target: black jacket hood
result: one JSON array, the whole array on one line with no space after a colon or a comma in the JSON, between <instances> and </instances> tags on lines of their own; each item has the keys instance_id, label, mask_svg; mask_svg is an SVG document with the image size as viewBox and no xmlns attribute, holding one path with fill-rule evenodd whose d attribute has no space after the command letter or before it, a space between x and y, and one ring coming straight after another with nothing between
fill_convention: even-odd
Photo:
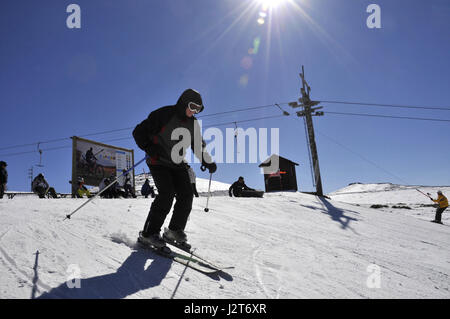
<instances>
[{"instance_id":1,"label":"black jacket hood","mask_svg":"<svg viewBox=\"0 0 450 319\"><path fill-rule=\"evenodd\" d=\"M177 114L181 117L185 117L185 111L188 106L188 102L193 102L197 104L202 106L202 108L200 112L203 111L204 107L203 105L201 96L199 92L193 89L187 89L182 93L177 102L176 106L177 110Z\"/></svg>"}]
</instances>

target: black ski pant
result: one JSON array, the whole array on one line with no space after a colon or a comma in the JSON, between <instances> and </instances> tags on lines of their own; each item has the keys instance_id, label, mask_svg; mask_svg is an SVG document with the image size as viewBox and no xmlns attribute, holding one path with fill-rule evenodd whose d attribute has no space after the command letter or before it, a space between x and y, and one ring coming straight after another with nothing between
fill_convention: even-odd
<instances>
[{"instance_id":1,"label":"black ski pant","mask_svg":"<svg viewBox=\"0 0 450 319\"><path fill-rule=\"evenodd\" d=\"M183 168L171 168L163 166L149 166L155 185L158 190L158 194L153 201L146 221L144 226L143 235L146 236L159 233L164 222L172 206L174 198L176 199L171 220L169 225L169 229L174 230L184 230L190 213L192 208L193 197L193 193L187 169Z\"/></svg>"},{"instance_id":2,"label":"black ski pant","mask_svg":"<svg viewBox=\"0 0 450 319\"><path fill-rule=\"evenodd\" d=\"M6 186L5 188L5 185L7 184L0 184L0 198L3 198Z\"/></svg>"},{"instance_id":3,"label":"black ski pant","mask_svg":"<svg viewBox=\"0 0 450 319\"><path fill-rule=\"evenodd\" d=\"M435 219L436 221L441 222L441 218L442 214L445 210L448 207L442 207L444 208L438 207L436 210Z\"/></svg>"},{"instance_id":4,"label":"black ski pant","mask_svg":"<svg viewBox=\"0 0 450 319\"><path fill-rule=\"evenodd\" d=\"M48 190L44 187L40 186L37 186L34 191L39 197L40 198L46 198L44 197L48 194L54 198L57 198L57 195L55 190L53 187L49 187Z\"/></svg>"}]
</instances>

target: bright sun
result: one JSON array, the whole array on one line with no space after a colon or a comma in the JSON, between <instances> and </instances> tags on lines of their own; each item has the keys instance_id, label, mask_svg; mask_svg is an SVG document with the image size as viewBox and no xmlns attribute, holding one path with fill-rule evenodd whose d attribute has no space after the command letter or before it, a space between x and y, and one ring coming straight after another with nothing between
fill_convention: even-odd
<instances>
[{"instance_id":1,"label":"bright sun","mask_svg":"<svg viewBox=\"0 0 450 319\"><path fill-rule=\"evenodd\" d=\"M261 5L267 9L276 7L282 2L286 0L258 0L259 3L261 3Z\"/></svg>"}]
</instances>

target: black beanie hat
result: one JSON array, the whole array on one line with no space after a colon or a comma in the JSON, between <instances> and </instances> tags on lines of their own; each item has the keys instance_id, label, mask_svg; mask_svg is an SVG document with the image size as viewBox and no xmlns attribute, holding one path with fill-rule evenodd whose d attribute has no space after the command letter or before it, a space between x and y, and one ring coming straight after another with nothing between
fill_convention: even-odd
<instances>
[{"instance_id":1,"label":"black beanie hat","mask_svg":"<svg viewBox=\"0 0 450 319\"><path fill-rule=\"evenodd\" d=\"M203 111L204 108L201 95L198 91L189 88L184 91L179 98L177 102L177 106L179 106L183 108L184 111L188 106L188 102L193 102L197 104L202 106L202 108L199 112Z\"/></svg>"}]
</instances>

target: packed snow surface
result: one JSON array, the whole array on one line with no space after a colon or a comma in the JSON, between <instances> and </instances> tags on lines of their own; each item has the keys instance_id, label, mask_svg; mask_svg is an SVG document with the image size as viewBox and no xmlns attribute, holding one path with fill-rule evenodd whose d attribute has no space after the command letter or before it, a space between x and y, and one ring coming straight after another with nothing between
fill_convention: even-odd
<instances>
[{"instance_id":1,"label":"packed snow surface","mask_svg":"<svg viewBox=\"0 0 450 319\"><path fill-rule=\"evenodd\" d=\"M88 204L67 220L63 219L87 199L40 199L28 195L0 200L0 298L245 298L449 298L450 274L450 227L428 222L434 215L434 207L421 207L421 217L414 216L414 210L392 209L384 210L369 208L369 204L402 203L409 205L431 202L417 191L409 196L407 190L390 190L360 186L330 194L331 200L297 192L284 192L265 194L263 198L231 198L227 196L213 196L209 202L210 211L205 214L206 197L194 198L193 209L186 230L190 243L197 248L197 253L218 264L236 267L218 274L206 275L137 247L136 238L146 218L152 199L97 199ZM364 200L360 192L366 192L378 197ZM200 184L207 185L209 181L200 179Z\"/></svg>"}]
</instances>

